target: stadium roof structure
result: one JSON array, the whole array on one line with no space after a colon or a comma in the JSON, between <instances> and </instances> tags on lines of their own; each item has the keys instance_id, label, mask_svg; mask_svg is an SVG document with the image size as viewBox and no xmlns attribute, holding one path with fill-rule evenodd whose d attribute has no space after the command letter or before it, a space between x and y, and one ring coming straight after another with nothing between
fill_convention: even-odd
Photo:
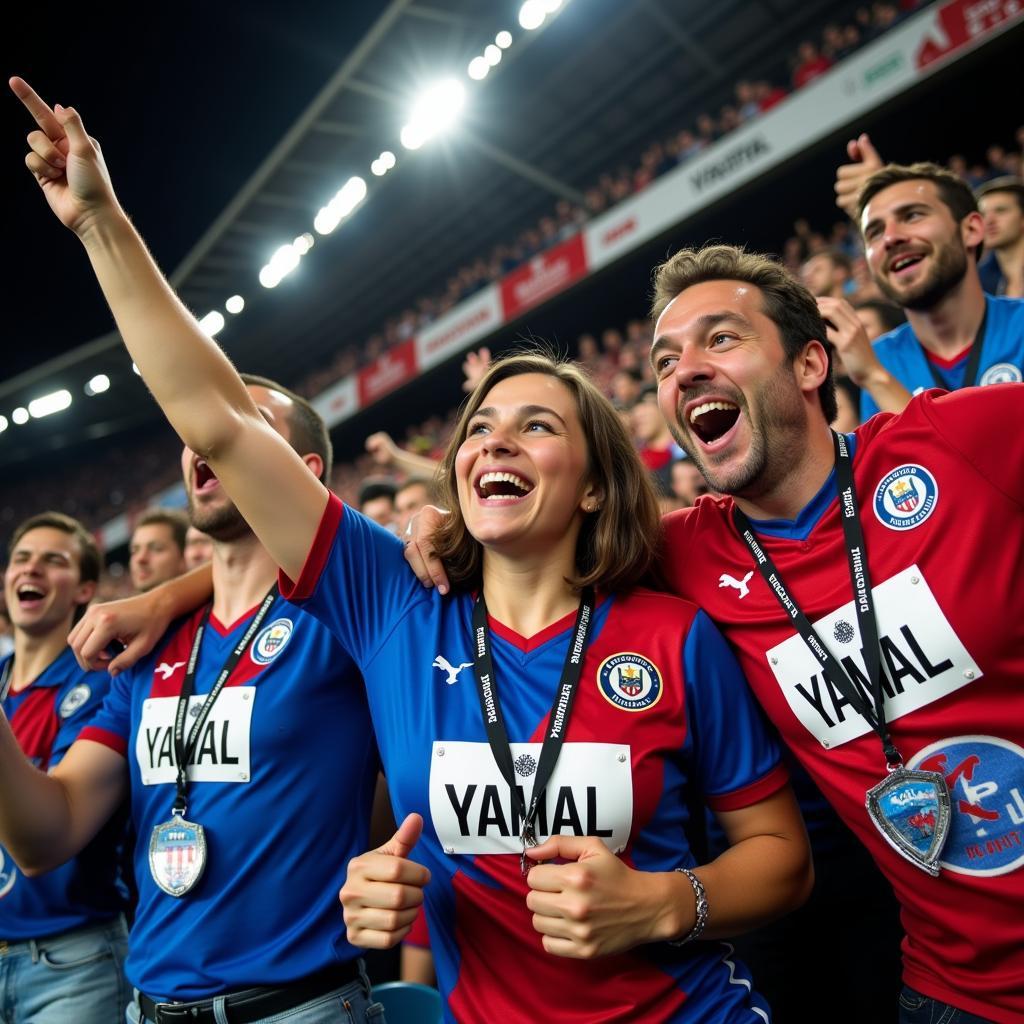
<instances>
[{"instance_id":1,"label":"stadium roof structure","mask_svg":"<svg viewBox=\"0 0 1024 1024\"><path fill-rule=\"evenodd\" d=\"M785 74L785 60L803 34L851 8L837 0L648 0L571 0L539 32L524 31L516 21L519 3L472 0L391 0L321 90L171 274L172 284L197 316L223 309L228 296L243 295L246 309L227 323L217 338L240 367L294 384L329 361L339 347L360 343L421 296L441 292L450 274L533 224L562 197L581 203L584 189L624 161L635 167L641 149L729 99L737 78ZM7 413L43 393L65 388L77 395L94 375L107 375L117 390L117 402L77 401L64 412L0 433L0 466L14 467L25 457L136 429L160 415L112 332L0 384L0 410ZM259 285L259 272L277 248L311 229L318 210L353 174L367 179L368 191L364 203L329 236L319 237L296 271L271 290ZM402 148L398 135L419 90L441 77L459 78L467 88L466 110L455 130L412 153ZM504 28L515 38L485 80L470 81L466 67ZM380 178L369 173L370 163L386 148L397 155L397 166Z\"/></svg>"}]
</instances>

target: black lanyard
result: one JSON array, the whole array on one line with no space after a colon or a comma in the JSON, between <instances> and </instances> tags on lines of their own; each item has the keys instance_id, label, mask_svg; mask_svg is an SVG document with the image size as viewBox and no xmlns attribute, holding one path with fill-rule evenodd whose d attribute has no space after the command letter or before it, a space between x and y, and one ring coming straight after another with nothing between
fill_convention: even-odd
<instances>
[{"instance_id":1,"label":"black lanyard","mask_svg":"<svg viewBox=\"0 0 1024 1024\"><path fill-rule=\"evenodd\" d=\"M474 673L488 740L495 761L510 790L522 823L521 839L524 847L536 845L536 836L533 825L541 799L555 766L563 743L579 681L591 623L594 600L594 591L589 587L582 592L573 633L551 709L534 782L530 806L527 810L522 791L517 784L512 754L500 705L496 677L490 653L486 606L482 591L475 604L473 614L475 653Z\"/></svg>"},{"instance_id":2,"label":"black lanyard","mask_svg":"<svg viewBox=\"0 0 1024 1024\"><path fill-rule=\"evenodd\" d=\"M265 597L256 615L240 640L228 657L220 673L200 709L186 743L185 736L185 722L189 701L194 689L195 672L202 639L212 611L212 605L207 607L194 638L185 676L180 693L174 724L174 746L177 763L176 796L173 811L176 815L183 816L187 808L187 765L194 752L203 728L216 700L269 611L277 596L278 590L276 582Z\"/></svg>"},{"instance_id":3,"label":"black lanyard","mask_svg":"<svg viewBox=\"0 0 1024 1024\"><path fill-rule=\"evenodd\" d=\"M982 319L968 356L965 368L962 387L971 387L976 383L980 362L986 327L988 308L986 300ZM925 360L936 386L945 390L949 390L949 384L943 379L935 365L925 352Z\"/></svg>"},{"instance_id":4,"label":"black lanyard","mask_svg":"<svg viewBox=\"0 0 1024 1024\"><path fill-rule=\"evenodd\" d=\"M854 602L870 689L869 695L857 687L843 666L828 649L806 616L788 592L772 560L756 539L750 521L737 506L733 506L733 519L738 531L752 553L759 571L787 614L795 623L807 648L828 674L842 695L880 738L887 762L892 767L903 762L893 743L885 717L879 637L858 503L854 486L851 460L845 436L833 431L836 486L840 504L840 513L854 594Z\"/></svg>"}]
</instances>

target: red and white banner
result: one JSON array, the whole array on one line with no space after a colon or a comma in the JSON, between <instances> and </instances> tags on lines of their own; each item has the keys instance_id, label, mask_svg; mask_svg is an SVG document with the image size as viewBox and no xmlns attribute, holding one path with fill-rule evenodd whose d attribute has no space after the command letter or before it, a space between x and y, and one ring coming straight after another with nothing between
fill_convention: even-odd
<instances>
[{"instance_id":1,"label":"red and white banner","mask_svg":"<svg viewBox=\"0 0 1024 1024\"><path fill-rule=\"evenodd\" d=\"M500 283L502 307L505 321L509 321L566 289L570 285L586 276L588 272L582 234L577 234L566 241L531 258L528 263L505 276Z\"/></svg>"},{"instance_id":2,"label":"red and white banner","mask_svg":"<svg viewBox=\"0 0 1024 1024\"><path fill-rule=\"evenodd\" d=\"M350 376L336 382L315 398L312 403L315 409L330 428L355 414L359 408L359 402L355 376Z\"/></svg>"},{"instance_id":3,"label":"red and white banner","mask_svg":"<svg viewBox=\"0 0 1024 1024\"><path fill-rule=\"evenodd\" d=\"M360 371L357 376L358 406L363 409L414 378L417 372L415 342L411 339L388 350L378 358L376 362Z\"/></svg>"},{"instance_id":4,"label":"red and white banner","mask_svg":"<svg viewBox=\"0 0 1024 1024\"><path fill-rule=\"evenodd\" d=\"M463 351L498 328L504 321L499 287L494 284L461 303L424 329L415 339L417 362L420 373Z\"/></svg>"}]
</instances>

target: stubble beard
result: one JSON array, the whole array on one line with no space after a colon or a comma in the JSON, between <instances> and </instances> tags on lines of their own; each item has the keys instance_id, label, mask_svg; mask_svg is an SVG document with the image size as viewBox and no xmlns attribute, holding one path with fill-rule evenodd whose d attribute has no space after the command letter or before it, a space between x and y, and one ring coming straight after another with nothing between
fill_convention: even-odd
<instances>
[{"instance_id":1,"label":"stubble beard","mask_svg":"<svg viewBox=\"0 0 1024 1024\"><path fill-rule=\"evenodd\" d=\"M204 506L196 501L191 493L188 498L188 513L191 525L219 542L230 542L251 534L251 529L234 504L230 502L213 506Z\"/></svg>"},{"instance_id":2,"label":"stubble beard","mask_svg":"<svg viewBox=\"0 0 1024 1024\"><path fill-rule=\"evenodd\" d=\"M917 285L903 291L892 286L887 277L876 278L876 283L887 298L906 309L925 313L934 308L955 288L962 282L966 274L968 265L966 247L954 240L937 249L932 270Z\"/></svg>"}]
</instances>

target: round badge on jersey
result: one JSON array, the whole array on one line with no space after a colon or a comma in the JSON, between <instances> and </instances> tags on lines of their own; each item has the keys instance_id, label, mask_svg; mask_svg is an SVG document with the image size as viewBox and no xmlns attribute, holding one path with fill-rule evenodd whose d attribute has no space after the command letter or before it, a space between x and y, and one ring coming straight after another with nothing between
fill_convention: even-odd
<instances>
[{"instance_id":1,"label":"round badge on jersey","mask_svg":"<svg viewBox=\"0 0 1024 1024\"><path fill-rule=\"evenodd\" d=\"M2 849L0 849L0 898L5 897L12 889L16 881L18 873L14 862L7 857Z\"/></svg>"},{"instance_id":2,"label":"round badge on jersey","mask_svg":"<svg viewBox=\"0 0 1024 1024\"><path fill-rule=\"evenodd\" d=\"M1024 822L1024 748L1002 738L980 735L950 737L925 747L908 762L907 768L940 772L946 779L950 794L950 829L939 862L942 868L964 875L992 876L1010 873L1024 865L1024 845L1021 826Z\"/></svg>"},{"instance_id":3,"label":"round badge on jersey","mask_svg":"<svg viewBox=\"0 0 1024 1024\"><path fill-rule=\"evenodd\" d=\"M985 385L1005 383L1018 383L1022 381L1022 369L1011 363L998 363L988 368L982 375L979 382L980 385Z\"/></svg>"},{"instance_id":4,"label":"round badge on jersey","mask_svg":"<svg viewBox=\"0 0 1024 1024\"><path fill-rule=\"evenodd\" d=\"M294 629L292 619L282 618L274 621L262 630L252 645L251 656L253 661L263 665L267 664L279 655L287 644Z\"/></svg>"},{"instance_id":5,"label":"round badge on jersey","mask_svg":"<svg viewBox=\"0 0 1024 1024\"><path fill-rule=\"evenodd\" d=\"M91 690L89 686L83 683L75 686L66 694L58 708L58 716L64 720L72 715L87 702L91 694Z\"/></svg>"},{"instance_id":6,"label":"round badge on jersey","mask_svg":"<svg viewBox=\"0 0 1024 1024\"><path fill-rule=\"evenodd\" d=\"M657 667L647 658L632 652L622 652L605 659L598 669L597 680L602 695L613 705L627 711L636 712L648 709L657 703L662 693L662 680Z\"/></svg>"},{"instance_id":7,"label":"round badge on jersey","mask_svg":"<svg viewBox=\"0 0 1024 1024\"><path fill-rule=\"evenodd\" d=\"M933 475L925 468L916 464L905 464L894 469L881 480L876 489L873 503L875 515L882 524L891 529L901 531L917 527L931 515L937 503L938 495L938 485Z\"/></svg>"}]
</instances>

